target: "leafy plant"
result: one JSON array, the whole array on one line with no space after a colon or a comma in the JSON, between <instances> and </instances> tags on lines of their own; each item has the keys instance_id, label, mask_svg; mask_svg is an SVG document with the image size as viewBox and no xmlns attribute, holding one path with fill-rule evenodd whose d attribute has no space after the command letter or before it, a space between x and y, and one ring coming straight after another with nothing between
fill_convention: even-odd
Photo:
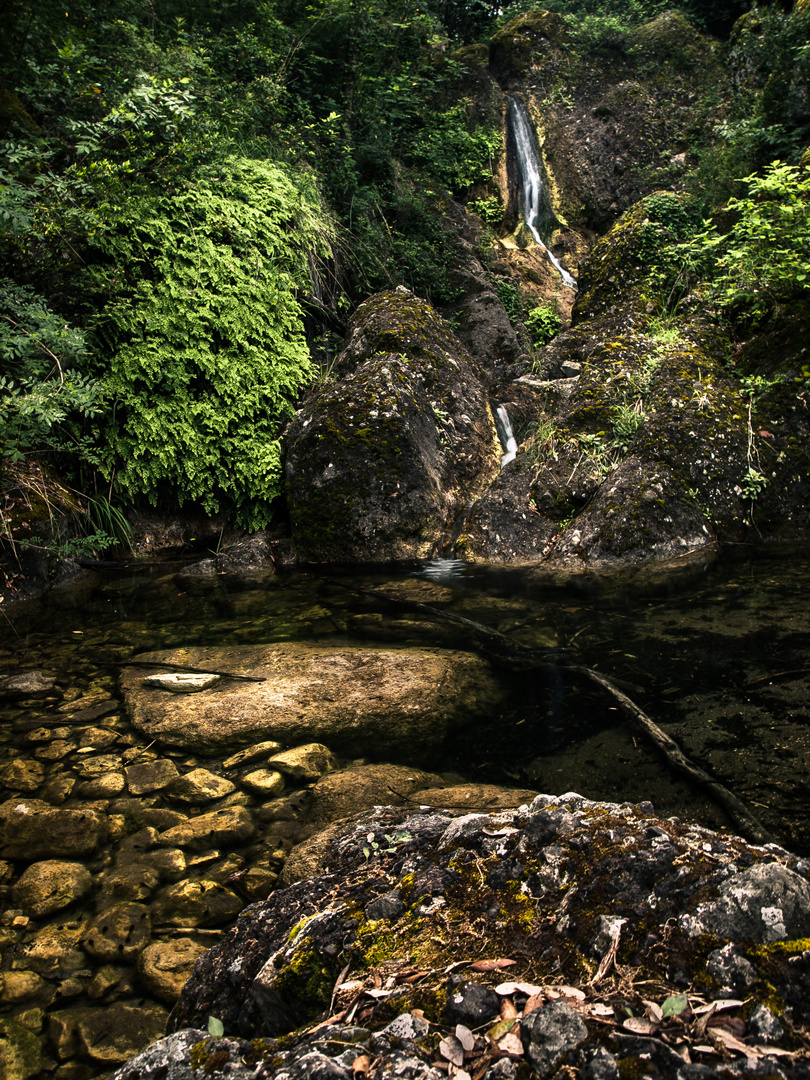
<instances>
[{"instance_id":1,"label":"leafy plant","mask_svg":"<svg viewBox=\"0 0 810 1080\"><path fill-rule=\"evenodd\" d=\"M533 308L529 311L524 320L525 325L530 335L532 343L535 347L541 347L549 343L559 332L563 323L554 304L546 303Z\"/></svg>"},{"instance_id":2,"label":"leafy plant","mask_svg":"<svg viewBox=\"0 0 810 1080\"><path fill-rule=\"evenodd\" d=\"M500 224L503 218L503 207L499 198L495 195L473 200L468 204L469 208L488 224L496 226Z\"/></svg>"},{"instance_id":3,"label":"leafy plant","mask_svg":"<svg viewBox=\"0 0 810 1080\"><path fill-rule=\"evenodd\" d=\"M156 192L118 212L110 206L108 224L95 241L99 249L113 261L120 284L95 327L99 347L106 355L102 382L110 405L106 429L105 469L124 490L156 500L164 489L174 491L180 500L195 500L209 513L229 504L242 527L257 528L269 523L271 502L280 489L280 427L292 413L296 395L314 374L304 335L303 313L294 291L310 288L308 252L328 250L329 225L313 190L273 163L233 157L204 169L181 191L163 195Z\"/></svg>"},{"instance_id":4,"label":"leafy plant","mask_svg":"<svg viewBox=\"0 0 810 1080\"><path fill-rule=\"evenodd\" d=\"M395 833L388 834L384 834L383 838L385 843L377 840L374 833L370 832L367 836L367 841L362 850L367 862L372 856L372 855L395 852L399 846L408 842L413 839L412 835L407 831L402 830Z\"/></svg>"},{"instance_id":5,"label":"leafy plant","mask_svg":"<svg viewBox=\"0 0 810 1080\"><path fill-rule=\"evenodd\" d=\"M522 309L522 301L519 287L510 281L500 281L496 288L496 292L507 313L512 321L519 319Z\"/></svg>"}]
</instances>

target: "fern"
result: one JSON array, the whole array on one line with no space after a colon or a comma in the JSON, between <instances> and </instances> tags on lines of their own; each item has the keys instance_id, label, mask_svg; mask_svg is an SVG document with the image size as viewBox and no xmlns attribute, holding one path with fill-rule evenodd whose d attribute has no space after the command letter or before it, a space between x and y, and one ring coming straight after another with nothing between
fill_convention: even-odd
<instances>
[{"instance_id":1,"label":"fern","mask_svg":"<svg viewBox=\"0 0 810 1080\"><path fill-rule=\"evenodd\" d=\"M170 197L155 193L121 210L108 208L108 224L95 242L115 263L122 285L105 306L95 332L99 349L110 346L103 386L110 403L106 466L125 490L154 500L170 488L181 502L192 499L209 512L230 508L239 524L255 529L270 521L270 504L281 488L280 429L301 390L314 376L296 292L310 289L308 253L327 253L332 232L315 195L276 164L234 157L198 173L194 181Z\"/></svg>"}]
</instances>

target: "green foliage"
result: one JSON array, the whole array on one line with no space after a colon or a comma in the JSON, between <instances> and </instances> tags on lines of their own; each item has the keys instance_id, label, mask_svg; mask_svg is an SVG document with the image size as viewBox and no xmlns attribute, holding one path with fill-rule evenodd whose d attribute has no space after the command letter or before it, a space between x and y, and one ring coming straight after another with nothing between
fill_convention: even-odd
<instances>
[{"instance_id":1,"label":"green foliage","mask_svg":"<svg viewBox=\"0 0 810 1080\"><path fill-rule=\"evenodd\" d=\"M524 320L524 324L529 332L533 346L539 348L549 343L559 332L562 325L562 321L556 307L552 304L547 303L536 307L529 311Z\"/></svg>"},{"instance_id":2,"label":"green foliage","mask_svg":"<svg viewBox=\"0 0 810 1080\"><path fill-rule=\"evenodd\" d=\"M228 505L242 526L255 529L270 521L270 504L280 488L280 427L313 372L303 330L303 314L294 291L310 288L308 251L325 249L329 238L315 192L276 165L243 158L230 158L201 170L194 180L172 195L153 192L139 204L101 209L107 223L94 242L113 264L98 275L118 281L114 297L106 304L96 327L106 397L110 404L106 430L105 469L124 490L156 500L164 490L198 502L210 513Z\"/></svg>"},{"instance_id":3,"label":"green foliage","mask_svg":"<svg viewBox=\"0 0 810 1080\"><path fill-rule=\"evenodd\" d=\"M731 199L725 208L736 218L730 230L722 233L713 223L705 222L703 231L684 247L686 254L697 260L712 281L715 302L723 310L730 313L735 306L758 317L789 296L806 293L810 288L810 172L775 160L761 176L751 175L744 179L749 191L745 197Z\"/></svg>"},{"instance_id":4,"label":"green foliage","mask_svg":"<svg viewBox=\"0 0 810 1080\"><path fill-rule=\"evenodd\" d=\"M504 210L500 200L497 196L486 196L488 197L471 200L468 204L468 208L475 213L485 222L490 225L496 226L501 224Z\"/></svg>"},{"instance_id":5,"label":"green foliage","mask_svg":"<svg viewBox=\"0 0 810 1080\"><path fill-rule=\"evenodd\" d=\"M0 282L0 358L4 373L0 378L0 459L17 462L36 449L87 457L92 455L92 446L81 435L81 421L97 414L100 406L97 384L77 369L86 351L84 334L64 323L34 291L3 278Z\"/></svg>"},{"instance_id":6,"label":"green foliage","mask_svg":"<svg viewBox=\"0 0 810 1080\"><path fill-rule=\"evenodd\" d=\"M502 145L502 134L499 127L474 124L470 118L473 102L463 101L434 116L432 123L411 140L410 154L415 162L420 164L450 190L457 194L462 194L477 182L490 179L494 171L493 158Z\"/></svg>"},{"instance_id":7,"label":"green foliage","mask_svg":"<svg viewBox=\"0 0 810 1080\"><path fill-rule=\"evenodd\" d=\"M498 297L509 315L511 322L519 319L522 312L522 301L519 287L510 281L500 281L497 286L496 290Z\"/></svg>"}]
</instances>

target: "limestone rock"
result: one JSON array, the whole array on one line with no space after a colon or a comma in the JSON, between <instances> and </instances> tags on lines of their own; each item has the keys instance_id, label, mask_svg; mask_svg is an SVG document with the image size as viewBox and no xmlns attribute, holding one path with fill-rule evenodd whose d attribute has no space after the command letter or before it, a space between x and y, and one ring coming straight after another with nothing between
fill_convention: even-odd
<instances>
[{"instance_id":1,"label":"limestone rock","mask_svg":"<svg viewBox=\"0 0 810 1080\"><path fill-rule=\"evenodd\" d=\"M392 791L407 798L424 789L431 788L430 793L420 797L419 801L432 801L434 790L443 787L441 777L415 768L384 764L372 764L352 767L335 772L321 778L312 789L313 803L309 818L312 823L330 823L389 801Z\"/></svg>"},{"instance_id":2,"label":"limestone rock","mask_svg":"<svg viewBox=\"0 0 810 1080\"><path fill-rule=\"evenodd\" d=\"M243 901L230 890L216 882L204 879L195 881L184 881L165 888L155 897L152 908L155 924L160 926L197 927L209 927L220 926L232 921L244 906Z\"/></svg>"},{"instance_id":3,"label":"limestone rock","mask_svg":"<svg viewBox=\"0 0 810 1080\"><path fill-rule=\"evenodd\" d=\"M124 770L130 795L140 795L162 790L175 780L179 775L176 765L170 759L158 759L154 761L131 765Z\"/></svg>"},{"instance_id":4,"label":"limestone rock","mask_svg":"<svg viewBox=\"0 0 810 1080\"><path fill-rule=\"evenodd\" d=\"M168 1017L168 1012L156 1003L140 1001L129 1003L121 1001L113 1003L103 1010L89 1010L77 1023L77 1033L81 1048L90 1058L108 1067L121 1064L163 1035Z\"/></svg>"},{"instance_id":5,"label":"limestone rock","mask_svg":"<svg viewBox=\"0 0 810 1080\"><path fill-rule=\"evenodd\" d=\"M92 879L88 870L79 863L56 860L47 860L32 864L26 869L13 887L12 898L31 917L40 918L60 910L86 895L92 887Z\"/></svg>"},{"instance_id":6,"label":"limestone rock","mask_svg":"<svg viewBox=\"0 0 810 1080\"><path fill-rule=\"evenodd\" d=\"M190 848L196 850L204 850L221 846L230 847L246 844L256 831L250 813L241 806L214 811L191 819L160 834L158 843L169 848Z\"/></svg>"},{"instance_id":7,"label":"limestone rock","mask_svg":"<svg viewBox=\"0 0 810 1080\"><path fill-rule=\"evenodd\" d=\"M205 695L178 695L157 699L142 689L139 670L126 669L122 681L133 725L148 738L209 754L222 753L275 737L289 746L312 741L322 742L338 753L356 757L368 754L418 761L427 759L442 742L447 731L494 712L502 701L503 692L484 661L468 653L423 649L330 648L306 642L218 648L198 647L147 655L148 660L168 657L193 666L209 666L264 678L263 683L225 680Z\"/></svg>"},{"instance_id":8,"label":"limestone rock","mask_svg":"<svg viewBox=\"0 0 810 1080\"><path fill-rule=\"evenodd\" d=\"M44 766L38 761L25 758L16 758L0 767L0 784L13 791L32 792L37 790L44 781L45 771Z\"/></svg>"},{"instance_id":9,"label":"limestone rock","mask_svg":"<svg viewBox=\"0 0 810 1080\"><path fill-rule=\"evenodd\" d=\"M9 1017L3 1016L0 1020L0 1075L6 1080L30 1080L39 1076L42 1063L42 1052L39 1038L19 1023Z\"/></svg>"},{"instance_id":10,"label":"limestone rock","mask_svg":"<svg viewBox=\"0 0 810 1080\"><path fill-rule=\"evenodd\" d=\"M138 970L140 978L147 991L163 1003L171 1006L177 1001L183 986L190 975L199 956L206 951L206 946L189 939L181 939L156 942L147 946L140 955L138 961Z\"/></svg>"},{"instance_id":11,"label":"limestone rock","mask_svg":"<svg viewBox=\"0 0 810 1080\"><path fill-rule=\"evenodd\" d=\"M34 972L20 971L7 971L0 978L0 1003L7 1005L15 1005L33 998L40 998L47 995L48 985L44 979Z\"/></svg>"},{"instance_id":12,"label":"limestone rock","mask_svg":"<svg viewBox=\"0 0 810 1080\"><path fill-rule=\"evenodd\" d=\"M236 788L233 783L205 769L197 768L177 778L165 789L166 793L170 798L195 805L213 801L234 792Z\"/></svg>"},{"instance_id":13,"label":"limestone rock","mask_svg":"<svg viewBox=\"0 0 810 1080\"><path fill-rule=\"evenodd\" d=\"M258 769L245 774L240 779L240 784L253 792L268 798L275 797L283 792L285 785L284 777L280 772L273 769Z\"/></svg>"},{"instance_id":14,"label":"limestone rock","mask_svg":"<svg viewBox=\"0 0 810 1080\"><path fill-rule=\"evenodd\" d=\"M47 926L36 932L33 939L20 948L11 965L15 970L32 971L47 978L65 977L87 966L87 956L82 950L83 927L81 923L71 922Z\"/></svg>"},{"instance_id":15,"label":"limestone rock","mask_svg":"<svg viewBox=\"0 0 810 1080\"><path fill-rule=\"evenodd\" d=\"M82 934L82 943L87 952L98 960L110 962L116 960L133 961L151 938L150 909L144 905L130 902L125 902L110 906L89 921Z\"/></svg>"},{"instance_id":16,"label":"limestone rock","mask_svg":"<svg viewBox=\"0 0 810 1080\"><path fill-rule=\"evenodd\" d=\"M102 799L110 799L120 795L126 785L124 774L120 772L106 772L80 785L76 792L78 798L91 800Z\"/></svg>"},{"instance_id":17,"label":"limestone rock","mask_svg":"<svg viewBox=\"0 0 810 1080\"><path fill-rule=\"evenodd\" d=\"M269 759L267 764L295 780L300 780L310 781L318 779L335 768L336 763L328 747L318 743L309 743L282 752L274 755Z\"/></svg>"},{"instance_id":18,"label":"limestone rock","mask_svg":"<svg viewBox=\"0 0 810 1080\"><path fill-rule=\"evenodd\" d=\"M146 686L168 691L174 693L197 693L208 689L216 685L220 680L221 676L213 674L167 673L146 676L143 681Z\"/></svg>"},{"instance_id":19,"label":"limestone rock","mask_svg":"<svg viewBox=\"0 0 810 1080\"><path fill-rule=\"evenodd\" d=\"M43 801L27 798L19 798L0 803L0 854L9 858L37 859L62 856L78 857L91 855L107 835L107 826L102 816L91 810L53 808Z\"/></svg>"},{"instance_id":20,"label":"limestone rock","mask_svg":"<svg viewBox=\"0 0 810 1080\"><path fill-rule=\"evenodd\" d=\"M751 867L731 877L720 886L720 898L700 906L693 916L683 916L682 923L690 934L711 933L728 939L753 941L762 944L793 938L804 938L810 936L810 884L800 875L776 862Z\"/></svg>"},{"instance_id":21,"label":"limestone rock","mask_svg":"<svg viewBox=\"0 0 810 1080\"><path fill-rule=\"evenodd\" d=\"M0 683L0 696L20 698L32 697L46 694L53 688L56 682L56 678L38 669L34 669L3 679Z\"/></svg>"},{"instance_id":22,"label":"limestone rock","mask_svg":"<svg viewBox=\"0 0 810 1080\"><path fill-rule=\"evenodd\" d=\"M346 347L335 363L338 379L311 396L290 426L285 477L295 550L301 558L320 561L380 561L428 556L465 502L479 493L498 470L497 439L480 370L430 305L404 290L375 295L359 306L350 324Z\"/></svg>"},{"instance_id":23,"label":"limestone rock","mask_svg":"<svg viewBox=\"0 0 810 1080\"><path fill-rule=\"evenodd\" d=\"M230 770L246 765L265 760L282 749L282 745L275 741L265 741L248 747L241 751L227 758L222 762L223 768Z\"/></svg>"}]
</instances>

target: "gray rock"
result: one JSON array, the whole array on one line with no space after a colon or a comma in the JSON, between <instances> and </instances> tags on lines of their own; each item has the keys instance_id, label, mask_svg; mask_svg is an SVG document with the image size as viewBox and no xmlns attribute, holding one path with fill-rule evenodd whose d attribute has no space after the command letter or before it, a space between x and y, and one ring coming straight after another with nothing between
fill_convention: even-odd
<instances>
[{"instance_id":1,"label":"gray rock","mask_svg":"<svg viewBox=\"0 0 810 1080\"><path fill-rule=\"evenodd\" d=\"M740 955L737 946L730 944L713 951L707 956L706 967L707 973L716 980L720 987L719 996L730 998L745 995L746 991L759 980L752 965L745 957Z\"/></svg>"},{"instance_id":2,"label":"gray rock","mask_svg":"<svg viewBox=\"0 0 810 1080\"><path fill-rule=\"evenodd\" d=\"M450 1024L462 1024L474 1028L498 1015L500 1007L500 999L494 991L478 983L470 981L462 984L451 994L444 1008L444 1016Z\"/></svg>"},{"instance_id":3,"label":"gray rock","mask_svg":"<svg viewBox=\"0 0 810 1080\"><path fill-rule=\"evenodd\" d=\"M588 1038L588 1029L582 1018L574 1009L562 1002L554 1001L540 1008L521 1021L520 1032L524 1049L535 1071L541 1076L550 1075L565 1054L581 1045Z\"/></svg>"},{"instance_id":4,"label":"gray rock","mask_svg":"<svg viewBox=\"0 0 810 1080\"><path fill-rule=\"evenodd\" d=\"M45 694L52 690L56 683L56 678L48 675L38 669L32 669L0 681L0 696L26 698Z\"/></svg>"},{"instance_id":5,"label":"gray rock","mask_svg":"<svg viewBox=\"0 0 810 1080\"><path fill-rule=\"evenodd\" d=\"M429 1033L430 1025L426 1020L411 1013L403 1013L398 1016L382 1030L380 1034L392 1038L414 1041L424 1038Z\"/></svg>"},{"instance_id":6,"label":"gray rock","mask_svg":"<svg viewBox=\"0 0 810 1080\"><path fill-rule=\"evenodd\" d=\"M765 1043L775 1043L784 1037L784 1027L765 1004L759 1004L748 1019L747 1027L748 1033L758 1040Z\"/></svg>"},{"instance_id":7,"label":"gray rock","mask_svg":"<svg viewBox=\"0 0 810 1080\"><path fill-rule=\"evenodd\" d=\"M690 935L707 932L729 940L741 941L748 940L761 944L782 940L810 936L810 884L803 878L779 863L757 864L727 879L720 886L721 897L717 900L700 906L693 917L683 917L682 924Z\"/></svg>"},{"instance_id":8,"label":"gray rock","mask_svg":"<svg viewBox=\"0 0 810 1080\"><path fill-rule=\"evenodd\" d=\"M209 1037L208 1031L194 1029L185 1029L160 1040L141 1052L125 1066L117 1070L110 1076L108 1080L132 1080L136 1077L140 1080L199 1080L199 1070L190 1066L190 1052L195 1045Z\"/></svg>"},{"instance_id":9,"label":"gray rock","mask_svg":"<svg viewBox=\"0 0 810 1080\"><path fill-rule=\"evenodd\" d=\"M366 917L370 920L386 919L393 923L402 916L406 909L399 892L395 891L378 898L367 905L365 909Z\"/></svg>"}]
</instances>

